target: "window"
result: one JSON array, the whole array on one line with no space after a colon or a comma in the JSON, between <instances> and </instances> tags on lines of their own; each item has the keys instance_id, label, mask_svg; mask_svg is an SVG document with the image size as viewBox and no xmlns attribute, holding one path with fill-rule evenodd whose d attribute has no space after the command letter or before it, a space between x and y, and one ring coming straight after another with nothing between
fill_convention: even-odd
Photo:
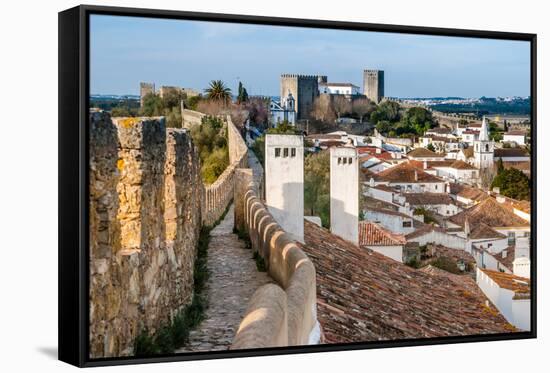
<instances>
[{"instance_id":1,"label":"window","mask_svg":"<svg viewBox=\"0 0 550 373\"><path fill-rule=\"evenodd\" d=\"M280 157L281 149L282 148L275 148L275 157Z\"/></svg>"},{"instance_id":2,"label":"window","mask_svg":"<svg viewBox=\"0 0 550 373\"><path fill-rule=\"evenodd\" d=\"M347 164L347 158L344 157L343 160L343 164Z\"/></svg>"},{"instance_id":3,"label":"window","mask_svg":"<svg viewBox=\"0 0 550 373\"><path fill-rule=\"evenodd\" d=\"M508 246L510 246L515 245L515 232L508 232Z\"/></svg>"},{"instance_id":4,"label":"window","mask_svg":"<svg viewBox=\"0 0 550 373\"><path fill-rule=\"evenodd\" d=\"M412 222L410 221L403 221L402 224L403 227L406 228L412 227Z\"/></svg>"},{"instance_id":5,"label":"window","mask_svg":"<svg viewBox=\"0 0 550 373\"><path fill-rule=\"evenodd\" d=\"M489 144L486 144L485 147L485 151L488 152L489 152Z\"/></svg>"},{"instance_id":6,"label":"window","mask_svg":"<svg viewBox=\"0 0 550 373\"><path fill-rule=\"evenodd\" d=\"M295 157L296 155L296 148L291 148L291 157Z\"/></svg>"},{"instance_id":7,"label":"window","mask_svg":"<svg viewBox=\"0 0 550 373\"><path fill-rule=\"evenodd\" d=\"M436 183L435 188L435 190L438 190L438 185Z\"/></svg>"},{"instance_id":8,"label":"window","mask_svg":"<svg viewBox=\"0 0 550 373\"><path fill-rule=\"evenodd\" d=\"M352 158L350 158L352 157L348 158L348 163L351 164L352 164Z\"/></svg>"},{"instance_id":9,"label":"window","mask_svg":"<svg viewBox=\"0 0 550 373\"><path fill-rule=\"evenodd\" d=\"M283 151L283 157L288 157L289 155L289 151L288 151L289 149L288 148L284 148Z\"/></svg>"},{"instance_id":10,"label":"window","mask_svg":"<svg viewBox=\"0 0 550 373\"><path fill-rule=\"evenodd\" d=\"M340 157L338 157L338 164L339 166L342 162L342 158Z\"/></svg>"}]
</instances>

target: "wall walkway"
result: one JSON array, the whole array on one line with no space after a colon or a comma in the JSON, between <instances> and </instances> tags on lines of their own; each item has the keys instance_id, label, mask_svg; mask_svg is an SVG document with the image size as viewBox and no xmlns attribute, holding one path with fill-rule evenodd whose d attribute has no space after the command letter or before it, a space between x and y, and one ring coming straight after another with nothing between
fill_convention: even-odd
<instances>
[{"instance_id":1,"label":"wall walkway","mask_svg":"<svg viewBox=\"0 0 550 373\"><path fill-rule=\"evenodd\" d=\"M211 239L208 250L207 265L210 275L205 290L209 305L205 315L205 319L195 330L191 331L189 343L175 352L187 352L227 350L232 342L239 324L245 313L247 305L256 289L273 281L266 272L259 272L252 257L252 252L233 232L234 218L233 205L221 223L211 231Z\"/></svg>"}]
</instances>

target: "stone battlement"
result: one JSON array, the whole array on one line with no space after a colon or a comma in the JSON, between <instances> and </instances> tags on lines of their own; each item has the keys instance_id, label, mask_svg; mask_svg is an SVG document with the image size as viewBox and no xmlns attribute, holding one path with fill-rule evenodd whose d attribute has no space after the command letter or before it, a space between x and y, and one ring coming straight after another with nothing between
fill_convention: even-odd
<instances>
[{"instance_id":1,"label":"stone battlement","mask_svg":"<svg viewBox=\"0 0 550 373\"><path fill-rule=\"evenodd\" d=\"M317 80L319 76L320 75L314 75L296 74L281 74L281 78L293 78L309 80Z\"/></svg>"}]
</instances>

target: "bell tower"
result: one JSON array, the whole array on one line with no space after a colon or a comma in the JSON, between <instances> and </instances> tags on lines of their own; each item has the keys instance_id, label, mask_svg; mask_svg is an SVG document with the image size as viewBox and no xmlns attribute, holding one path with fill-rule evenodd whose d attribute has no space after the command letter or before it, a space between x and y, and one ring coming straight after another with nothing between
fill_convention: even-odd
<instances>
[{"instance_id":1,"label":"bell tower","mask_svg":"<svg viewBox=\"0 0 550 373\"><path fill-rule=\"evenodd\" d=\"M484 169L492 166L494 161L494 141L490 140L488 127L486 118L483 116L482 124L478 140L474 141L474 166L480 169Z\"/></svg>"}]
</instances>

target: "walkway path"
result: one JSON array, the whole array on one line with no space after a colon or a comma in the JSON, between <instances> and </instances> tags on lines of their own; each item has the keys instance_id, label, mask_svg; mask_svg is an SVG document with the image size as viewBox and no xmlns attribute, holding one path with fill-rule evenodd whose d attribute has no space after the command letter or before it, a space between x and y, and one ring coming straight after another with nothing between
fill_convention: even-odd
<instances>
[{"instance_id":1,"label":"walkway path","mask_svg":"<svg viewBox=\"0 0 550 373\"><path fill-rule=\"evenodd\" d=\"M264 284L272 282L271 278L264 272L257 271L256 264L252 257L252 250L245 247L245 243L232 233L234 224L234 210L232 205L221 223L212 230L208 251L207 265L210 275L205 289L208 299L208 308L205 315L205 319L195 330L190 333L190 339L186 346L175 352L205 351L224 350L229 348L248 305L249 300L257 288Z\"/></svg>"}]
</instances>

